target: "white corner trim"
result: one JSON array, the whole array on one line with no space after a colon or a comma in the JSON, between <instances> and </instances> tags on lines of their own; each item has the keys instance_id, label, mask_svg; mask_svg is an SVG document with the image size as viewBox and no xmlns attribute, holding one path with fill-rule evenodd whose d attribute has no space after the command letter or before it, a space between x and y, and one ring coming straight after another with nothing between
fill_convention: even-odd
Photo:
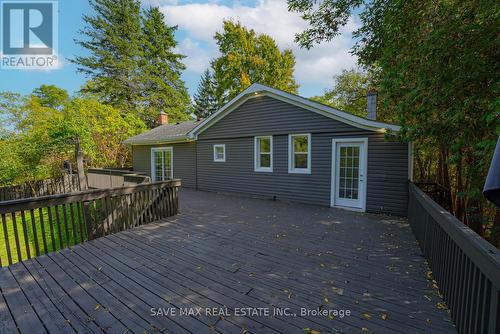
<instances>
[{"instance_id":1,"label":"white corner trim","mask_svg":"<svg viewBox=\"0 0 500 334\"><path fill-rule=\"evenodd\" d=\"M150 153L150 160L151 180L156 183L156 169L155 171L156 166L154 162L154 153L160 151L170 151L171 156L170 173L170 174L173 179L174 175L173 173L174 157L173 148L172 146L169 146L165 147L152 147ZM162 178L165 178L164 172L162 169Z\"/></svg>"},{"instance_id":2,"label":"white corner trim","mask_svg":"<svg viewBox=\"0 0 500 334\"><path fill-rule=\"evenodd\" d=\"M197 139L197 136L203 132L222 118L234 110L235 108L251 98L266 95L298 106L325 116L351 125L363 129L380 132L384 132L388 129L397 132L400 130L400 126L371 120L356 116L313 101L303 97L285 92L280 90L259 84L253 84L234 98L216 112L203 121L188 133L188 137Z\"/></svg>"},{"instance_id":3,"label":"white corner trim","mask_svg":"<svg viewBox=\"0 0 500 334\"><path fill-rule=\"evenodd\" d=\"M226 151L225 144L214 144L213 147L213 161L216 162L225 162L226 160ZM217 158L216 149L220 147L224 148L223 149L223 159Z\"/></svg>"},{"instance_id":4,"label":"white corner trim","mask_svg":"<svg viewBox=\"0 0 500 334\"><path fill-rule=\"evenodd\" d=\"M311 174L311 160L312 162L311 155L312 155L311 148L312 147L311 142L311 133L298 133L296 134L289 134L288 137L288 173L295 174ZM294 149L293 145L292 138L297 136L307 136L308 140L307 164L307 168L294 168Z\"/></svg>"},{"instance_id":5,"label":"white corner trim","mask_svg":"<svg viewBox=\"0 0 500 334\"><path fill-rule=\"evenodd\" d=\"M344 209L353 211L366 212L367 182L368 184L368 138L333 138L332 141L331 173L331 187L330 196L331 194L330 205L332 207L338 207ZM341 206L337 206L335 202L336 189L337 157L337 150L336 152L337 143L344 143L342 142L363 143L364 148L363 149L364 172L365 174L364 181L362 187L363 196L361 198L361 208Z\"/></svg>"},{"instance_id":6,"label":"white corner trim","mask_svg":"<svg viewBox=\"0 0 500 334\"><path fill-rule=\"evenodd\" d=\"M265 136L255 136L254 139L254 171L257 172L273 172L273 137L272 135L269 135ZM262 167L259 165L260 159L260 152L259 139L270 139L270 167Z\"/></svg>"}]
</instances>

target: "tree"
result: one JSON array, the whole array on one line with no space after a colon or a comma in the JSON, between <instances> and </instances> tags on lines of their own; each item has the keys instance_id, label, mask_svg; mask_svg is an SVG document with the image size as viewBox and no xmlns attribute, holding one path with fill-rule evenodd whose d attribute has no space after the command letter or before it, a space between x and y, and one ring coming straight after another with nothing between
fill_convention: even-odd
<instances>
[{"instance_id":1,"label":"tree","mask_svg":"<svg viewBox=\"0 0 500 334\"><path fill-rule=\"evenodd\" d=\"M499 2L451 1L411 1L377 0L367 3L358 0L334 1L288 0L289 9L302 13L302 17L310 24L310 28L299 34L296 39L307 48L318 42L330 40L339 33L339 29L354 12L360 12L361 27L353 34L357 41L353 49L363 66L379 68L378 83L387 95L387 103L392 106L397 120L402 125L401 138L434 148L428 151L434 163L431 177L437 182L452 190L453 200L452 213L480 234L484 232L484 217L492 217L493 210L486 204L481 194L481 190L497 137L500 133L500 117L498 113L500 86L498 78L500 63L498 29L500 6Z\"/></svg>"},{"instance_id":2,"label":"tree","mask_svg":"<svg viewBox=\"0 0 500 334\"><path fill-rule=\"evenodd\" d=\"M200 118L205 118L209 116L216 111L222 106L217 99L216 85L212 74L209 69L206 69L203 74L201 78L200 82L198 86L197 92L194 96L194 105L195 109L194 113Z\"/></svg>"},{"instance_id":3,"label":"tree","mask_svg":"<svg viewBox=\"0 0 500 334\"><path fill-rule=\"evenodd\" d=\"M185 84L181 78L181 74L185 67L181 60L186 56L174 52L177 44L173 34L178 27L169 27L164 23L165 17L156 6L144 11L143 20L143 48L143 57L141 61L141 74L140 78L143 89L143 94L146 112L146 122L151 125L156 121L159 111L167 112L172 120L184 120L188 118L189 111L191 107L190 99Z\"/></svg>"},{"instance_id":4,"label":"tree","mask_svg":"<svg viewBox=\"0 0 500 334\"><path fill-rule=\"evenodd\" d=\"M334 87L326 90L322 96L313 97L313 99L321 103L329 105L337 109L362 117L367 117L367 102L366 95L369 90L375 88L372 77L366 72L359 71L355 69L351 69L349 70L343 70L342 73L334 77Z\"/></svg>"},{"instance_id":5,"label":"tree","mask_svg":"<svg viewBox=\"0 0 500 334\"><path fill-rule=\"evenodd\" d=\"M53 85L43 85L33 90L33 96L35 96L39 99L42 106L56 109L60 108L68 101L69 97L68 92L65 90L57 87Z\"/></svg>"},{"instance_id":6,"label":"tree","mask_svg":"<svg viewBox=\"0 0 500 334\"><path fill-rule=\"evenodd\" d=\"M92 0L91 4L96 16L83 16L87 26L80 32L86 38L76 42L91 54L77 57L71 61L79 66L77 70L91 77L89 81L82 89L83 93L97 96L99 100L123 111L132 111L138 115L151 127L155 125L155 121L160 111L167 112L173 121L187 119L191 109L189 95L180 75L185 68L182 62L183 56L174 51L178 44L174 38L175 27L166 26L165 17L156 6L141 12L139 0Z\"/></svg>"},{"instance_id":7,"label":"tree","mask_svg":"<svg viewBox=\"0 0 500 334\"><path fill-rule=\"evenodd\" d=\"M212 61L218 99L225 103L237 95L253 83L259 83L296 94L298 87L293 75L295 63L295 57L290 49L280 51L276 43L270 36L262 34L258 35L255 31L244 27L239 22L223 21L223 32L217 32L214 38L222 55Z\"/></svg>"},{"instance_id":8,"label":"tree","mask_svg":"<svg viewBox=\"0 0 500 334\"><path fill-rule=\"evenodd\" d=\"M70 61L78 65L78 71L87 75L92 79L92 84L84 86L84 92L95 94L104 102L126 110L136 110L140 107L141 91L138 78L139 74L139 60L142 56L141 41L142 37L140 7L140 1L134 0L91 0L90 4L96 16L84 15L83 19L87 26L79 32L87 38L76 42L91 54L87 56L79 56Z\"/></svg>"},{"instance_id":9,"label":"tree","mask_svg":"<svg viewBox=\"0 0 500 334\"><path fill-rule=\"evenodd\" d=\"M67 100L48 107L44 101L57 101L63 91L56 87L41 87L34 90L32 94L25 96L9 93L0 93L0 106L2 113L2 118L9 119L9 126L2 130L8 135L0 137L0 153L2 157L0 164L0 184L15 184L57 176L60 172L63 161L74 159L74 138L78 136L82 141L82 147L92 166L97 167L122 166L130 161L129 150L121 143L127 138L145 130L145 126L141 119L131 112L124 112L111 106L103 104L94 98L82 97Z\"/></svg>"}]
</instances>

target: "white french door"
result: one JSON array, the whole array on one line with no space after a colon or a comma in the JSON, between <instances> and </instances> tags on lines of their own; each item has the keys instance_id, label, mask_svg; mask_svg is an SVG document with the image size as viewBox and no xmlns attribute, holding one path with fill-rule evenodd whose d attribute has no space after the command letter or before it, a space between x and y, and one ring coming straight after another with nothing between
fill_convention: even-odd
<instances>
[{"instance_id":1,"label":"white french door","mask_svg":"<svg viewBox=\"0 0 500 334\"><path fill-rule=\"evenodd\" d=\"M153 182L160 181L164 181L173 178L173 154L172 147L164 147L160 148L151 148L151 174Z\"/></svg>"},{"instance_id":2,"label":"white french door","mask_svg":"<svg viewBox=\"0 0 500 334\"><path fill-rule=\"evenodd\" d=\"M334 139L332 147L332 206L337 206L355 210L365 211L366 197L366 180L367 158L367 139L352 139Z\"/></svg>"}]
</instances>

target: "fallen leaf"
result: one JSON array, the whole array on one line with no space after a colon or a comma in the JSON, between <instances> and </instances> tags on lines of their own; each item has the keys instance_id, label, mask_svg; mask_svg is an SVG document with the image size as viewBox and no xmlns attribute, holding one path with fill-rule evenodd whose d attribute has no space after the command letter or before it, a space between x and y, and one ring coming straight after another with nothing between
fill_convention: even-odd
<instances>
[{"instance_id":1,"label":"fallen leaf","mask_svg":"<svg viewBox=\"0 0 500 334\"><path fill-rule=\"evenodd\" d=\"M447 309L447 308L446 304L445 304L441 302L440 302L436 304L436 307L441 310Z\"/></svg>"},{"instance_id":2,"label":"fallen leaf","mask_svg":"<svg viewBox=\"0 0 500 334\"><path fill-rule=\"evenodd\" d=\"M373 318L372 317L370 314L365 312L365 313L362 314L364 318L369 319Z\"/></svg>"},{"instance_id":3,"label":"fallen leaf","mask_svg":"<svg viewBox=\"0 0 500 334\"><path fill-rule=\"evenodd\" d=\"M303 330L308 334L321 334L320 331L308 328L304 328Z\"/></svg>"},{"instance_id":4,"label":"fallen leaf","mask_svg":"<svg viewBox=\"0 0 500 334\"><path fill-rule=\"evenodd\" d=\"M381 315L381 319L383 320L387 320L388 319L388 315L384 313L382 314Z\"/></svg>"},{"instance_id":5,"label":"fallen leaf","mask_svg":"<svg viewBox=\"0 0 500 334\"><path fill-rule=\"evenodd\" d=\"M101 307L100 304L96 304L95 309L96 310L97 310Z\"/></svg>"}]
</instances>

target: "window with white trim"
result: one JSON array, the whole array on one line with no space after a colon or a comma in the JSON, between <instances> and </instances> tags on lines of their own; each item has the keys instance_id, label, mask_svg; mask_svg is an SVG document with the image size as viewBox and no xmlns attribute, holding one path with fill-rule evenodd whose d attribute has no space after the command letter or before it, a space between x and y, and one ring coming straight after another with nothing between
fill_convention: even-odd
<instances>
[{"instance_id":1,"label":"window with white trim","mask_svg":"<svg viewBox=\"0 0 500 334\"><path fill-rule=\"evenodd\" d=\"M273 145L272 136L259 136L255 138L254 161L255 171L269 172L273 172L273 158L272 154L273 150Z\"/></svg>"},{"instance_id":2,"label":"window with white trim","mask_svg":"<svg viewBox=\"0 0 500 334\"><path fill-rule=\"evenodd\" d=\"M311 173L311 134L290 134L289 137L289 173Z\"/></svg>"},{"instance_id":3,"label":"window with white trim","mask_svg":"<svg viewBox=\"0 0 500 334\"><path fill-rule=\"evenodd\" d=\"M216 162L225 162L225 144L217 144L213 145L213 161Z\"/></svg>"}]
</instances>

